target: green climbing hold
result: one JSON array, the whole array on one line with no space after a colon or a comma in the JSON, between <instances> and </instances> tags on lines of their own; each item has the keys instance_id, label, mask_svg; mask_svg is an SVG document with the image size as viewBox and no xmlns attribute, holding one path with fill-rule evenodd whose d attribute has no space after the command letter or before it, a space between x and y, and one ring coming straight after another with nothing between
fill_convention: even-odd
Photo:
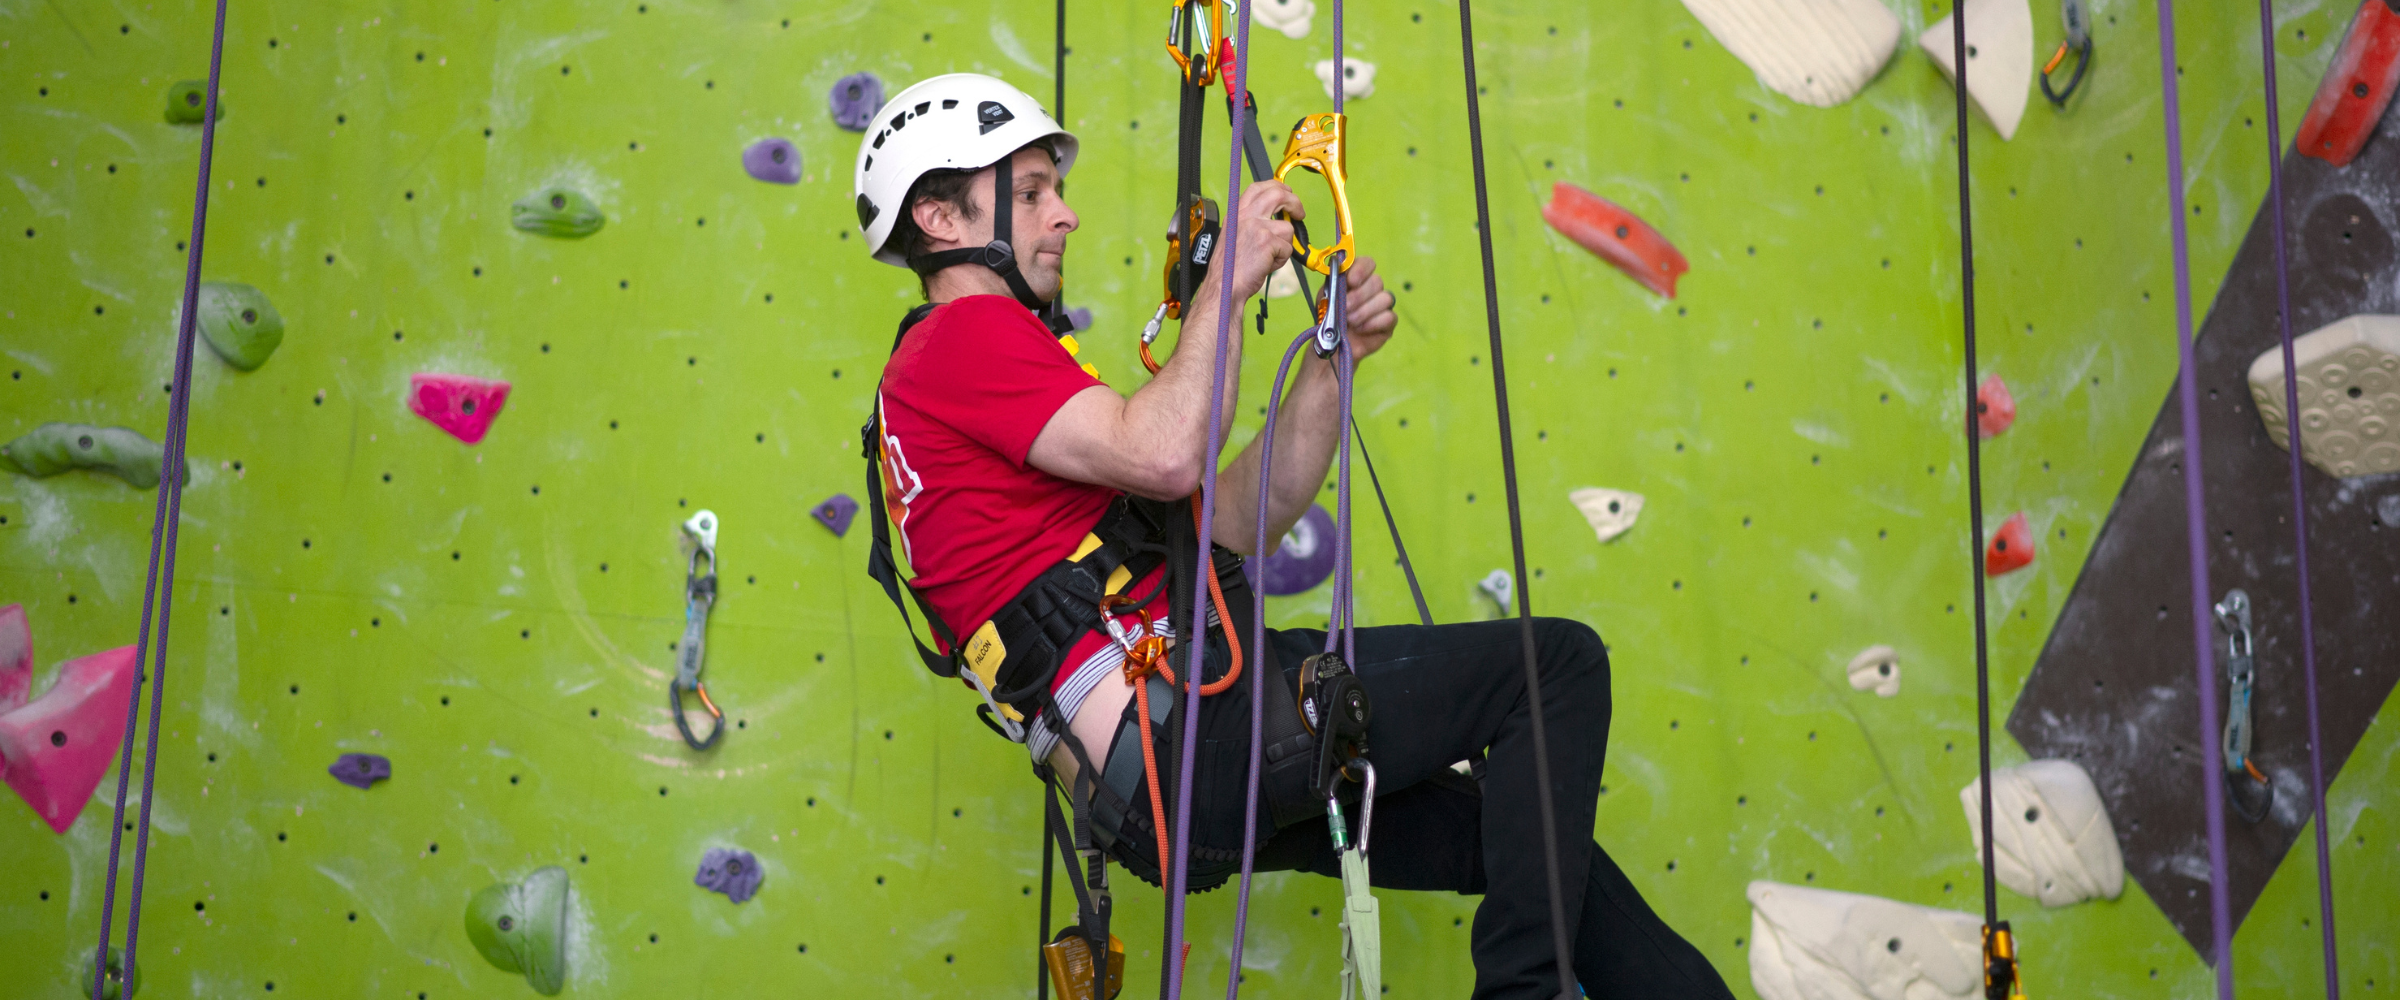
<instances>
[{"instance_id":1,"label":"green climbing hold","mask_svg":"<svg viewBox=\"0 0 2400 1000\"><path fill-rule=\"evenodd\" d=\"M466 934L488 962L505 971L522 973L536 992L549 997L562 991L566 973L566 937L568 874L563 868L548 865L533 872L521 883L502 883L487 887L476 894L465 913Z\"/></svg>"},{"instance_id":2,"label":"green climbing hold","mask_svg":"<svg viewBox=\"0 0 2400 1000\"><path fill-rule=\"evenodd\" d=\"M171 124L200 124L206 115L207 85L206 80L187 80L173 83L169 89L164 119ZM221 122L228 111L220 92L217 108L217 120Z\"/></svg>"},{"instance_id":3,"label":"green climbing hold","mask_svg":"<svg viewBox=\"0 0 2400 1000\"><path fill-rule=\"evenodd\" d=\"M0 447L0 466L34 478L44 478L77 468L112 474L137 487L147 489L157 486L161 478L163 447L130 429L50 422ZM187 465L184 482L189 482Z\"/></svg>"},{"instance_id":4,"label":"green climbing hold","mask_svg":"<svg viewBox=\"0 0 2400 1000\"><path fill-rule=\"evenodd\" d=\"M138 992L140 984L138 966L129 973L124 968L122 951L114 945L107 947L107 978L99 995L104 1000L128 1000ZM94 995L94 965L87 954L81 965L79 997L88 998Z\"/></svg>"},{"instance_id":5,"label":"green climbing hold","mask_svg":"<svg viewBox=\"0 0 2400 1000\"><path fill-rule=\"evenodd\" d=\"M582 238L599 231L606 220L599 207L582 193L563 187L550 187L513 203L511 223L517 229L533 234L558 238Z\"/></svg>"},{"instance_id":6,"label":"green climbing hold","mask_svg":"<svg viewBox=\"0 0 2400 1000\"><path fill-rule=\"evenodd\" d=\"M281 343L284 330L282 318L264 294L254 287L236 283L207 282L202 284L199 295L199 327L208 343L226 362L243 371L253 371L264 364Z\"/></svg>"}]
</instances>

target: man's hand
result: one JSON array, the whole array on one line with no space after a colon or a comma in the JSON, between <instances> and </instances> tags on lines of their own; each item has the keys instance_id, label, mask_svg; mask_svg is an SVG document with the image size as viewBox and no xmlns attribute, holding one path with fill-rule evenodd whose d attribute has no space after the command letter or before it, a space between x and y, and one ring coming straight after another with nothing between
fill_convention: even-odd
<instances>
[{"instance_id":1,"label":"man's hand","mask_svg":"<svg viewBox=\"0 0 2400 1000\"><path fill-rule=\"evenodd\" d=\"M1247 186L1240 200L1238 223L1238 252L1234 255L1233 300L1238 304L1256 296L1276 269L1286 265L1292 254L1293 226L1290 220L1305 218L1305 208L1296 194L1278 180L1262 180ZM1214 283L1226 272L1224 268L1212 268L1203 292L1195 293L1212 313L1220 290ZM1220 248L1219 260L1225 256Z\"/></svg>"},{"instance_id":2,"label":"man's hand","mask_svg":"<svg viewBox=\"0 0 2400 1000\"><path fill-rule=\"evenodd\" d=\"M1351 344L1354 358L1363 360L1383 347L1396 328L1395 299L1375 273L1376 264L1373 258L1362 255L1344 275L1348 320L1347 335Z\"/></svg>"}]
</instances>

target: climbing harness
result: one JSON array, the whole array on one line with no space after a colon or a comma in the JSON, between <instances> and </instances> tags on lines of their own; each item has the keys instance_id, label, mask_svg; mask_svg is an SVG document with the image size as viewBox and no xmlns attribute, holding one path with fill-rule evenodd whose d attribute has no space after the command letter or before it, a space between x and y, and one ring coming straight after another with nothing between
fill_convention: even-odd
<instances>
[{"instance_id":1,"label":"climbing harness","mask_svg":"<svg viewBox=\"0 0 2400 1000\"><path fill-rule=\"evenodd\" d=\"M2093 43L2085 0L2061 0L2061 16L2065 34L2059 46L2040 71L2041 87L2044 97L2062 109L2082 82L2092 57ZM2076 64L2064 88L2054 91L2051 85L2051 75L2064 62L2071 50L2076 56Z\"/></svg>"},{"instance_id":2,"label":"climbing harness","mask_svg":"<svg viewBox=\"0 0 2400 1000\"><path fill-rule=\"evenodd\" d=\"M2338 1000L2340 983L2325 795L2326 777L2321 736L2307 507L2302 470L2302 430L2296 426L2288 428L2289 491L2295 546L2298 608L2310 765L2309 803L2316 846L2315 855L2327 1000ZM2281 164L2283 153L2279 119L2273 0L2260 0L2260 31L2269 186L2268 198L2276 269L2277 315L2284 376L2286 413L2298 413L2297 369L2292 328ZM2387 8L2398 15L2400 10L2387 0Z\"/></svg>"},{"instance_id":3,"label":"climbing harness","mask_svg":"<svg viewBox=\"0 0 2400 1000\"><path fill-rule=\"evenodd\" d=\"M142 713L139 692L146 672L138 671L129 700L117 771L118 777L98 938L87 977L89 1000L103 1000L120 979L127 994L138 985L138 943L157 766L160 723L163 707L181 496L188 475L165 475L158 490L135 663L150 662L146 675L152 686L142 772L139 824L127 820L129 781L132 773L134 737ZM162 469L184 469L210 177L219 105L227 0L217 0L198 158L196 192L164 434ZM133 866L126 908L125 938L121 951L111 943L111 922L115 912L123 835L130 830L135 832Z\"/></svg>"},{"instance_id":4,"label":"climbing harness","mask_svg":"<svg viewBox=\"0 0 2400 1000\"><path fill-rule=\"evenodd\" d=\"M670 708L682 739L694 750L708 750L722 737L724 714L712 700L699 676L704 668L706 624L717 593L717 570L716 545L719 521L712 511L703 509L681 524L683 532L692 540L693 548L687 564L685 629L677 647L678 663L676 676L670 682ZM685 712L681 696L687 691L696 694L713 722L706 738L695 737ZM700 569L703 559L708 563L705 573Z\"/></svg>"},{"instance_id":5,"label":"climbing harness","mask_svg":"<svg viewBox=\"0 0 2400 1000\"><path fill-rule=\"evenodd\" d=\"M2273 799L2274 786L2258 769L2250 757L2253 733L2251 719L2254 673L2254 661L2250 602L2246 592L2236 587L2213 607L2217 622L2228 634L2224 671L2230 688L2222 740L2224 777L2229 800L2236 813L2250 823L2262 821Z\"/></svg>"}]
</instances>

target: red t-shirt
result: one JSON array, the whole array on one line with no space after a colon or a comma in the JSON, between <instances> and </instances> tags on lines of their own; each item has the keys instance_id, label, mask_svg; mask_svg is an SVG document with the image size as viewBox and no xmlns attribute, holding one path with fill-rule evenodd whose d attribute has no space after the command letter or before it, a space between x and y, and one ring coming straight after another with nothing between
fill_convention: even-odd
<instances>
[{"instance_id":1,"label":"red t-shirt","mask_svg":"<svg viewBox=\"0 0 2400 1000\"><path fill-rule=\"evenodd\" d=\"M885 369L877 400L883 423L883 468L886 510L914 576L912 585L961 640L1045 570L1071 554L1119 491L1050 475L1026 462L1035 439L1069 397L1101 383L1026 307L1006 296L980 294L941 304L906 334ZM1107 638L1094 632L1076 644L1067 663L1079 663Z\"/></svg>"}]
</instances>

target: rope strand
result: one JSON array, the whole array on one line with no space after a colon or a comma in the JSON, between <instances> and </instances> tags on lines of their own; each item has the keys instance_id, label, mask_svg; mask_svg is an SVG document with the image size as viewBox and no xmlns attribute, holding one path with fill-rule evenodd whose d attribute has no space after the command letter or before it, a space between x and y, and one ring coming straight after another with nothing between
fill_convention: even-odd
<instances>
[{"instance_id":1,"label":"rope strand","mask_svg":"<svg viewBox=\"0 0 2400 1000\"><path fill-rule=\"evenodd\" d=\"M2339 969L2325 797L2326 779L2321 733L2307 511L2303 482L2301 420L2287 421L2289 473L2310 763L2310 795L2316 846L2316 869L2327 1000L2340 1000ZM2283 364L2286 413L2300 413L2291 314L2281 162L2283 152L2280 134L2273 1L2260 0L2260 28L2269 175L2269 205L2276 270L2277 315Z\"/></svg>"},{"instance_id":2,"label":"rope strand","mask_svg":"<svg viewBox=\"0 0 2400 1000\"><path fill-rule=\"evenodd\" d=\"M1484 294L1501 457L1510 527L1525 675L1531 711L1531 726L1553 941L1562 1000L1572 1000L1579 993L1572 971L1572 954L1566 928L1556 814L1538 664L1535 651L1525 553L1504 363L1495 259L1481 129L1470 0L1459 0L1460 28L1470 146L1481 253Z\"/></svg>"},{"instance_id":3,"label":"rope strand","mask_svg":"<svg viewBox=\"0 0 2400 1000\"><path fill-rule=\"evenodd\" d=\"M2172 0L2156 0L2162 87L2168 210L2170 215L2179 370L2178 383L2182 437L2182 475L2185 489L2191 612L2203 764L2203 804L2210 871L2209 886L2213 955L2219 1000L2232 1000L2234 993L2222 751L2220 740L2208 559L2202 443L2190 285L2187 221L2182 206L2185 188L2179 90Z\"/></svg>"}]
</instances>

